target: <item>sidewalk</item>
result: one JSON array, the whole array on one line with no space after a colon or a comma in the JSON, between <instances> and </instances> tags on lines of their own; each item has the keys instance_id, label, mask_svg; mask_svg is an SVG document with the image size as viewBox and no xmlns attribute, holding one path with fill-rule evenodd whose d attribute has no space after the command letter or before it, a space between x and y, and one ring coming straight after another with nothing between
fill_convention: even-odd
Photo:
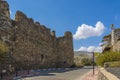
<instances>
[{"instance_id":1,"label":"sidewalk","mask_svg":"<svg viewBox=\"0 0 120 80\"><path fill-rule=\"evenodd\" d=\"M93 71L92 70L83 76L80 80L97 80L98 72L100 70L96 69L95 70L95 74L93 76Z\"/></svg>"}]
</instances>

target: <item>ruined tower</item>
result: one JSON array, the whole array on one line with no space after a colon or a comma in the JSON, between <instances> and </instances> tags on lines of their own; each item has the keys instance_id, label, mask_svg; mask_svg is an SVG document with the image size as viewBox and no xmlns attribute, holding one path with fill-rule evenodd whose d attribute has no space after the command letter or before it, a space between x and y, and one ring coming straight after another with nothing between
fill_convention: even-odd
<instances>
[{"instance_id":1,"label":"ruined tower","mask_svg":"<svg viewBox=\"0 0 120 80\"><path fill-rule=\"evenodd\" d=\"M58 48L59 46L58 52L60 57L59 58L60 65L63 65L67 67L71 65L72 64L73 64L73 58L74 54L73 49L73 42L72 33L68 31L66 31L63 37L58 37ZM71 58L72 60L70 60Z\"/></svg>"},{"instance_id":2,"label":"ruined tower","mask_svg":"<svg viewBox=\"0 0 120 80\"><path fill-rule=\"evenodd\" d=\"M7 2L2 0L0 0L0 29L3 30L4 29L12 26L11 23L9 10L9 6Z\"/></svg>"},{"instance_id":3,"label":"ruined tower","mask_svg":"<svg viewBox=\"0 0 120 80\"><path fill-rule=\"evenodd\" d=\"M0 0L0 15L5 16L8 18L10 18L9 6L7 2L2 0Z\"/></svg>"},{"instance_id":4,"label":"ruined tower","mask_svg":"<svg viewBox=\"0 0 120 80\"><path fill-rule=\"evenodd\" d=\"M8 41L9 38L11 33L10 27L12 27L10 16L9 10L9 6L7 2L2 0L0 0L0 38L4 41Z\"/></svg>"}]
</instances>

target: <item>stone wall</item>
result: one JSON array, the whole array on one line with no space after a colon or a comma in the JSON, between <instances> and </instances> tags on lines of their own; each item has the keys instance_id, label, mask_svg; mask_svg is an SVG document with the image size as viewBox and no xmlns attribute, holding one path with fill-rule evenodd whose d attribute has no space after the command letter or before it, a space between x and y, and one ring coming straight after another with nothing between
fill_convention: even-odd
<instances>
[{"instance_id":1,"label":"stone wall","mask_svg":"<svg viewBox=\"0 0 120 80\"><path fill-rule=\"evenodd\" d=\"M104 68L100 68L98 75L98 80L119 80L119 78L115 75L114 75L109 72L107 72L109 71ZM117 71L114 69L113 69L113 71ZM118 72L115 72L115 74L116 73ZM118 68L118 70L119 70L119 69ZM119 74L120 73L118 73L118 74Z\"/></svg>"},{"instance_id":2,"label":"stone wall","mask_svg":"<svg viewBox=\"0 0 120 80\"><path fill-rule=\"evenodd\" d=\"M8 40L10 49L10 54L14 64L19 68L27 68L28 66L33 69L40 68L57 67L71 67L69 66L73 65L73 56L74 58L73 49L73 45L72 36L71 32L65 32L65 34L63 37L59 37L57 38L55 34L55 31L50 31L50 29L43 25L42 25L38 22L33 22L35 21L31 18L28 18L25 14L20 11L17 11L15 16L15 20L11 20L9 16L10 16L9 11L9 6L6 1L4 1L0 0L0 6L5 4L5 6L4 7L0 7L1 12L5 12L3 16L1 13L0 18L1 22L2 21L4 22L0 23L0 34L1 40L5 41ZM8 28L3 28L6 27ZM6 5L7 3L7 7ZM6 24L3 24L4 23ZM5 39L2 39L3 38Z\"/></svg>"},{"instance_id":3,"label":"stone wall","mask_svg":"<svg viewBox=\"0 0 120 80\"><path fill-rule=\"evenodd\" d=\"M72 64L73 63L73 56L74 56L74 53L73 53L73 47L72 46L74 45L72 44L72 39L71 39L72 38L72 34L70 32L65 32L64 37L60 37L58 38L58 47L59 47L59 51L58 52L59 52L58 54L61 56L59 60L60 63L61 63L61 65L65 65L67 67L70 66L70 64ZM68 54L71 53L71 55ZM72 60L70 60L71 58ZM68 47L69 46L69 47ZM71 52L72 52L72 53Z\"/></svg>"},{"instance_id":4,"label":"stone wall","mask_svg":"<svg viewBox=\"0 0 120 80\"><path fill-rule=\"evenodd\" d=\"M114 43L113 50L114 51L120 52L120 41L118 41L115 45Z\"/></svg>"},{"instance_id":5,"label":"stone wall","mask_svg":"<svg viewBox=\"0 0 120 80\"><path fill-rule=\"evenodd\" d=\"M120 52L120 28L116 29L113 29L110 35L104 36L103 39L104 44L102 45L103 51L104 52L105 51L109 51Z\"/></svg>"},{"instance_id":6,"label":"stone wall","mask_svg":"<svg viewBox=\"0 0 120 80\"><path fill-rule=\"evenodd\" d=\"M105 73L99 72L98 76L98 80L108 80L106 76L103 74Z\"/></svg>"}]
</instances>

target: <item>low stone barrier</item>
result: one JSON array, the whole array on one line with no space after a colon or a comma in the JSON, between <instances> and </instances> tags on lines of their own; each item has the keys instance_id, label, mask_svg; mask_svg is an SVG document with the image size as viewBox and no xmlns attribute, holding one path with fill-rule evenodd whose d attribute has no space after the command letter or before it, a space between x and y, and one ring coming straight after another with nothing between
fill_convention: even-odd
<instances>
[{"instance_id":1,"label":"low stone barrier","mask_svg":"<svg viewBox=\"0 0 120 80\"><path fill-rule=\"evenodd\" d=\"M119 78L118 78L114 75L107 71L103 68L100 68L98 75L98 80L120 80Z\"/></svg>"},{"instance_id":2,"label":"low stone barrier","mask_svg":"<svg viewBox=\"0 0 120 80\"><path fill-rule=\"evenodd\" d=\"M105 68L106 70L114 75L118 78L120 79L120 67L111 67L113 68L108 67L110 68Z\"/></svg>"}]
</instances>

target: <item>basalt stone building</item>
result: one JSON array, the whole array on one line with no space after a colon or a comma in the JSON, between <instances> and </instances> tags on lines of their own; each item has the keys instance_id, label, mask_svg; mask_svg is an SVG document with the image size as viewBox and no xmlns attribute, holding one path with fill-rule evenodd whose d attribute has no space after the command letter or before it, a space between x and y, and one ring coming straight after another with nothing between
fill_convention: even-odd
<instances>
[{"instance_id":1,"label":"basalt stone building","mask_svg":"<svg viewBox=\"0 0 120 80\"><path fill-rule=\"evenodd\" d=\"M103 37L103 42L105 43L101 45L103 49L103 53L105 51L109 51L120 52L120 28L115 29L113 23L111 27L112 30L110 34Z\"/></svg>"},{"instance_id":2,"label":"basalt stone building","mask_svg":"<svg viewBox=\"0 0 120 80\"><path fill-rule=\"evenodd\" d=\"M73 65L73 59L74 55L73 48L72 33L68 31L66 32L65 32L64 36L60 37L56 37L55 31L51 31L50 29L43 25L42 25L38 22L33 22L35 21L31 18L28 18L25 14L20 11L17 11L15 15L15 19L13 21L10 17L9 6L7 2L2 0L0 0L0 40L6 43L9 47L9 55L12 60L13 63L17 65L18 68L25 68L28 66L33 69L40 68L59 67L69 67Z\"/></svg>"}]
</instances>

